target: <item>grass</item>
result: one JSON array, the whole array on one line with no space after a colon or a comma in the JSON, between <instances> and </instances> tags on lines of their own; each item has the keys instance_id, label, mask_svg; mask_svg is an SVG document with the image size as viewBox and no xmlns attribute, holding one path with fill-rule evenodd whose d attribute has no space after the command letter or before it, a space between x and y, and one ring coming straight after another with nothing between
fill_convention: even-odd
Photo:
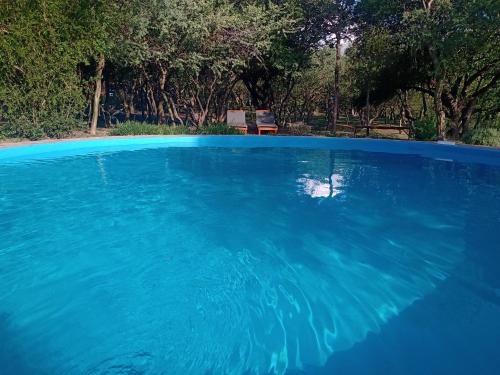
<instances>
[{"instance_id":1,"label":"grass","mask_svg":"<svg viewBox=\"0 0 500 375\"><path fill-rule=\"evenodd\" d=\"M177 125L156 125L145 123L130 121L119 125L115 128L111 130L109 134L113 136L142 135L198 135L196 134L205 135L242 135L239 130L224 124L211 124L198 128L198 129L190 127Z\"/></svg>"},{"instance_id":2,"label":"grass","mask_svg":"<svg viewBox=\"0 0 500 375\"><path fill-rule=\"evenodd\" d=\"M156 125L145 123L130 121L119 125L115 128L111 130L109 134L115 136L138 135L170 135L189 134L193 134L189 127L174 125Z\"/></svg>"},{"instance_id":3,"label":"grass","mask_svg":"<svg viewBox=\"0 0 500 375\"><path fill-rule=\"evenodd\" d=\"M236 128L226 125L228 124L220 123L213 123L215 124L210 124L206 126L201 127L195 131L195 134L208 135L241 135L242 133Z\"/></svg>"}]
</instances>

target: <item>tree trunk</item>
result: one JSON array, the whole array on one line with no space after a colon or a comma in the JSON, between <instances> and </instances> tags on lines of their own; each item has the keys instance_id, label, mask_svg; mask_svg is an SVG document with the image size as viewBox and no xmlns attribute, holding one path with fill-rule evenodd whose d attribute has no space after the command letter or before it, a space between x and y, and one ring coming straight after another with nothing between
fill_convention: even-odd
<instances>
[{"instance_id":1,"label":"tree trunk","mask_svg":"<svg viewBox=\"0 0 500 375\"><path fill-rule=\"evenodd\" d=\"M242 81L246 87L249 92L251 99L251 104L257 109L271 109L274 105L274 94L271 79L267 74L262 75L264 76L259 77L258 75L248 76L243 76Z\"/></svg>"},{"instance_id":2,"label":"tree trunk","mask_svg":"<svg viewBox=\"0 0 500 375\"><path fill-rule=\"evenodd\" d=\"M125 100L123 104L124 113L124 117L125 121L129 121L131 113L130 108L127 102Z\"/></svg>"},{"instance_id":3,"label":"tree trunk","mask_svg":"<svg viewBox=\"0 0 500 375\"><path fill-rule=\"evenodd\" d=\"M180 116L178 112L177 107L173 99L165 94L166 93L163 93L164 97L165 102L166 101L170 112L172 113L174 125L176 120L181 124L179 125L184 125L184 121L183 120Z\"/></svg>"},{"instance_id":4,"label":"tree trunk","mask_svg":"<svg viewBox=\"0 0 500 375\"><path fill-rule=\"evenodd\" d=\"M147 120L147 101L145 101L145 88L143 87L140 92L140 100L141 114L142 118L141 121L145 121L146 118Z\"/></svg>"},{"instance_id":5,"label":"tree trunk","mask_svg":"<svg viewBox=\"0 0 500 375\"><path fill-rule=\"evenodd\" d=\"M102 80L105 63L105 59L104 54L100 54L98 60L96 70L95 85L95 89L93 101L92 106L92 116L90 126L90 134L95 135L97 131L97 123L98 119L102 85Z\"/></svg>"},{"instance_id":6,"label":"tree trunk","mask_svg":"<svg viewBox=\"0 0 500 375\"><path fill-rule=\"evenodd\" d=\"M148 119L151 118L152 118L157 115L157 110L156 103L154 98L153 89L148 85L147 91L148 111Z\"/></svg>"},{"instance_id":7,"label":"tree trunk","mask_svg":"<svg viewBox=\"0 0 500 375\"><path fill-rule=\"evenodd\" d=\"M446 139L446 116L443 105L442 98L445 74L440 62L438 55L435 49L432 45L428 45L428 50L433 62L435 87L434 90L434 110L436 115L437 123L437 138L442 141ZM427 5L426 10L430 11L430 7L432 6L432 0L427 0Z\"/></svg>"},{"instance_id":8,"label":"tree trunk","mask_svg":"<svg viewBox=\"0 0 500 375\"><path fill-rule=\"evenodd\" d=\"M339 100L340 92L339 88L340 78L340 73L341 51L341 42L340 33L336 33L336 55L335 59L334 80L334 98L332 120L332 130L334 135L336 134L339 108Z\"/></svg>"},{"instance_id":9,"label":"tree trunk","mask_svg":"<svg viewBox=\"0 0 500 375\"><path fill-rule=\"evenodd\" d=\"M289 99L293 89L295 85L295 83L291 74L288 75L285 94L280 101L278 110L277 117L278 124L284 124L287 122L283 119L286 117L286 111Z\"/></svg>"},{"instance_id":10,"label":"tree trunk","mask_svg":"<svg viewBox=\"0 0 500 375\"><path fill-rule=\"evenodd\" d=\"M403 92L403 106L404 122L411 127L413 124L413 122L416 118L413 116L412 109L408 101L408 91Z\"/></svg>"},{"instance_id":11,"label":"tree trunk","mask_svg":"<svg viewBox=\"0 0 500 375\"><path fill-rule=\"evenodd\" d=\"M162 100L160 100L157 107L157 117L156 121L157 125L164 123L165 119L164 101Z\"/></svg>"},{"instance_id":12,"label":"tree trunk","mask_svg":"<svg viewBox=\"0 0 500 375\"><path fill-rule=\"evenodd\" d=\"M158 89L158 94L155 99L157 104L157 117L156 121L158 125L164 122L165 118L165 107L164 95L163 95L167 78L167 70L165 67L160 65L159 70L160 68L160 73Z\"/></svg>"},{"instance_id":13,"label":"tree trunk","mask_svg":"<svg viewBox=\"0 0 500 375\"><path fill-rule=\"evenodd\" d=\"M460 136L461 118L461 116L462 110L457 103L452 103L451 106L450 116L451 118L451 124L453 136L454 140L458 140Z\"/></svg>"},{"instance_id":14,"label":"tree trunk","mask_svg":"<svg viewBox=\"0 0 500 375\"><path fill-rule=\"evenodd\" d=\"M474 105L469 105L464 112L461 117L460 130L460 137L468 131L469 125L470 120L474 112Z\"/></svg>"},{"instance_id":15,"label":"tree trunk","mask_svg":"<svg viewBox=\"0 0 500 375\"><path fill-rule=\"evenodd\" d=\"M128 90L121 90L119 95L123 98L122 102L124 114L125 121L126 121L130 120L132 112L133 104L133 98L130 97L127 91Z\"/></svg>"},{"instance_id":16,"label":"tree trunk","mask_svg":"<svg viewBox=\"0 0 500 375\"><path fill-rule=\"evenodd\" d=\"M437 138L442 141L446 139L446 119L445 112L443 107L442 98L442 88L443 84L441 80L437 80L436 84L434 96L434 104L437 122Z\"/></svg>"},{"instance_id":17,"label":"tree trunk","mask_svg":"<svg viewBox=\"0 0 500 375\"><path fill-rule=\"evenodd\" d=\"M370 133L369 134L370 130L369 128L370 126L370 92L371 91L367 90L366 97L365 118L366 116L366 136L368 137Z\"/></svg>"},{"instance_id":18,"label":"tree trunk","mask_svg":"<svg viewBox=\"0 0 500 375\"><path fill-rule=\"evenodd\" d=\"M427 102L426 98L425 93L422 92L421 94L422 100L422 109L420 117L420 119L427 117Z\"/></svg>"}]
</instances>

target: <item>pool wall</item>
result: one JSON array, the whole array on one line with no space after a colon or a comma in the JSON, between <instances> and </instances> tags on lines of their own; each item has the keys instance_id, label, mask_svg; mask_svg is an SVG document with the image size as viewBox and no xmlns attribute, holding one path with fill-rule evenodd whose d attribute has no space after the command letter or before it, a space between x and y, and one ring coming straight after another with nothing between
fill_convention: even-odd
<instances>
[{"instance_id":1,"label":"pool wall","mask_svg":"<svg viewBox=\"0 0 500 375\"><path fill-rule=\"evenodd\" d=\"M12 147L0 148L0 162L13 162L27 160L34 160L106 152L127 151L163 147L215 147L238 148L253 148L270 147L326 149L337 150L350 150L399 154L411 154L440 160L487 164L500 166L500 149L471 146L425 142L386 140L339 138L275 136L271 137L247 136L172 136L158 137L124 137L84 140L72 140L56 142L31 144Z\"/></svg>"}]
</instances>

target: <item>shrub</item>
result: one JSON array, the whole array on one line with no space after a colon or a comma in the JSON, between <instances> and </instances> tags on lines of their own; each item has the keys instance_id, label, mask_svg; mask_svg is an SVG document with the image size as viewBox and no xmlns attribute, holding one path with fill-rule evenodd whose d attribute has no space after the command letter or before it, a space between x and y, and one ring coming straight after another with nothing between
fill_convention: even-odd
<instances>
[{"instance_id":1,"label":"shrub","mask_svg":"<svg viewBox=\"0 0 500 375\"><path fill-rule=\"evenodd\" d=\"M310 135L312 132L312 126L306 125L302 123L294 123L289 125L289 133L292 135L299 135L297 136L304 135Z\"/></svg>"},{"instance_id":2,"label":"shrub","mask_svg":"<svg viewBox=\"0 0 500 375\"><path fill-rule=\"evenodd\" d=\"M227 124L221 123L213 123L199 128L196 130L196 134L207 135L240 135L242 134L240 130L234 127L228 126Z\"/></svg>"},{"instance_id":3,"label":"shrub","mask_svg":"<svg viewBox=\"0 0 500 375\"><path fill-rule=\"evenodd\" d=\"M4 139L6 138L5 129L5 125L4 125L0 123L0 140Z\"/></svg>"},{"instance_id":4,"label":"shrub","mask_svg":"<svg viewBox=\"0 0 500 375\"><path fill-rule=\"evenodd\" d=\"M45 136L52 138L63 138L69 136L73 131L80 130L84 130L87 128L87 124L84 122L74 118L67 118L69 119L59 118L56 117L51 120L43 123L42 126Z\"/></svg>"},{"instance_id":5,"label":"shrub","mask_svg":"<svg viewBox=\"0 0 500 375\"><path fill-rule=\"evenodd\" d=\"M27 138L31 140L38 140L44 138L44 133L42 127L38 124L36 125L24 120L25 119L21 119L16 121L12 121L8 123L6 131L6 135L10 138Z\"/></svg>"},{"instance_id":6,"label":"shrub","mask_svg":"<svg viewBox=\"0 0 500 375\"><path fill-rule=\"evenodd\" d=\"M477 128L472 130L466 134L465 134L463 139L465 143L476 145L482 145L496 147L500 147L500 128L494 127L487 127L485 128Z\"/></svg>"},{"instance_id":7,"label":"shrub","mask_svg":"<svg viewBox=\"0 0 500 375\"><path fill-rule=\"evenodd\" d=\"M111 130L110 135L118 136L135 135L168 135L189 134L193 134L190 128L184 126L172 125L156 125L145 123L133 121L129 121L119 125L115 128Z\"/></svg>"},{"instance_id":8,"label":"shrub","mask_svg":"<svg viewBox=\"0 0 500 375\"><path fill-rule=\"evenodd\" d=\"M13 118L5 124L0 132L5 138L26 138L32 140L38 140L46 137L55 138L62 138L71 134L72 131L85 129L86 124L79 121L75 118L62 116L56 114L51 118L42 119L36 122L34 122L22 115L16 118Z\"/></svg>"},{"instance_id":9,"label":"shrub","mask_svg":"<svg viewBox=\"0 0 500 375\"><path fill-rule=\"evenodd\" d=\"M222 123L216 123L203 126L197 129L184 126L174 125L158 125L132 121L128 121L111 130L110 135L118 136L135 135L173 135L188 134L211 135L241 135L241 132L237 129Z\"/></svg>"},{"instance_id":10,"label":"shrub","mask_svg":"<svg viewBox=\"0 0 500 375\"><path fill-rule=\"evenodd\" d=\"M436 124L434 119L429 117L430 118L424 118L420 120L416 120L414 124L414 136L416 140L427 141L436 139Z\"/></svg>"}]
</instances>

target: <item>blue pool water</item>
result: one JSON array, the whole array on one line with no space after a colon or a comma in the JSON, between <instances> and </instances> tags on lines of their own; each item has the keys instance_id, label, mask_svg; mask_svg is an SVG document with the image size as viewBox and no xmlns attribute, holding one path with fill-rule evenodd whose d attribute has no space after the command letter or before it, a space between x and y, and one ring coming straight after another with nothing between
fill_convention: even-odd
<instances>
[{"instance_id":1,"label":"blue pool water","mask_svg":"<svg viewBox=\"0 0 500 375\"><path fill-rule=\"evenodd\" d=\"M467 374L495 374L500 366L500 158L500 153L428 144L418 152L399 143L320 143L318 148L298 148L295 141L261 140L237 148L239 137L207 144L197 148L186 139L163 144L150 141L140 145L89 143L84 150L71 143L0 150L0 375L9 374Z\"/></svg>"}]
</instances>

